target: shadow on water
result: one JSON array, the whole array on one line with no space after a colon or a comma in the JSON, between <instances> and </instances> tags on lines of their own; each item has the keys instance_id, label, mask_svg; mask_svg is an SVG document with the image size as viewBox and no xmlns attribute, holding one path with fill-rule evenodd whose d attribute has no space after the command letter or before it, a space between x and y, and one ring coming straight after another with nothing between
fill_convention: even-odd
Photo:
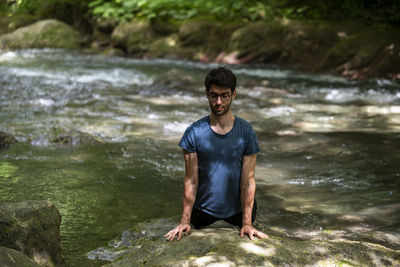
<instances>
[{"instance_id":1,"label":"shadow on water","mask_svg":"<svg viewBox=\"0 0 400 267\"><path fill-rule=\"evenodd\" d=\"M396 249L400 249L400 201L399 197L400 179L399 135L395 134L356 133L334 133L324 134L310 133L297 136L278 136L270 135L267 142L263 142L263 152L260 156L261 165L257 168L258 187L257 196L262 209L258 220L291 236L296 236L300 238L326 238L336 240L342 238L368 241Z\"/></svg>"}]
</instances>

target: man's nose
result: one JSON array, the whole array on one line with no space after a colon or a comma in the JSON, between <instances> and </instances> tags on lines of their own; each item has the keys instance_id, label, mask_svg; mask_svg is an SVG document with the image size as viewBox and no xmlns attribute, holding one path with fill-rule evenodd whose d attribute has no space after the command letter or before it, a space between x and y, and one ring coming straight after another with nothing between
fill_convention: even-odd
<instances>
[{"instance_id":1,"label":"man's nose","mask_svg":"<svg viewBox=\"0 0 400 267\"><path fill-rule=\"evenodd\" d=\"M222 104L222 100L220 95L219 97L218 95L216 103L218 104Z\"/></svg>"}]
</instances>

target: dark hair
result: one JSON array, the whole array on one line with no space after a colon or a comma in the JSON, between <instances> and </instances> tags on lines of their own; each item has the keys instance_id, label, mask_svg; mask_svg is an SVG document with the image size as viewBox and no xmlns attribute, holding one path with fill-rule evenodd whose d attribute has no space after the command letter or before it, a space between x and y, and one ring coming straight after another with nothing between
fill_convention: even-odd
<instances>
[{"instance_id":1,"label":"dark hair","mask_svg":"<svg viewBox=\"0 0 400 267\"><path fill-rule=\"evenodd\" d=\"M215 85L231 89L231 93L235 90L237 81L236 77L233 73L232 71L227 68L223 67L222 67L210 70L205 79L205 85L207 92L210 90L211 85Z\"/></svg>"}]
</instances>

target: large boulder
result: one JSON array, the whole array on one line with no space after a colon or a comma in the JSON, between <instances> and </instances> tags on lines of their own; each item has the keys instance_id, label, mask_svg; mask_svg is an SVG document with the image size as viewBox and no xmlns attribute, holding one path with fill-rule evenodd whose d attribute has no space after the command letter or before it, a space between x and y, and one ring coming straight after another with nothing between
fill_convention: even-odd
<instances>
[{"instance_id":1,"label":"large boulder","mask_svg":"<svg viewBox=\"0 0 400 267\"><path fill-rule=\"evenodd\" d=\"M255 225L271 236L266 239L257 239L250 241L247 237L239 238L239 228L226 227L228 225L215 225L211 227L193 231L189 236L183 236L180 241L168 242L163 235L175 225L174 221L162 219L138 225L133 231L124 231L120 238L110 241L108 248L100 248L87 254L90 259L99 259L113 261L108 266L223 266L339 266L347 264L351 266L367 266L373 263L377 265L396 266L400 257L400 251L392 249L379 245L370 243L345 240L318 240L318 238L302 239L285 236L280 233L266 228L262 225Z\"/></svg>"},{"instance_id":2,"label":"large boulder","mask_svg":"<svg viewBox=\"0 0 400 267\"><path fill-rule=\"evenodd\" d=\"M318 63L324 52L337 41L337 36L335 31L330 25L298 21L281 20L283 21L262 22L250 23L239 28L231 35L229 44L228 51L235 54L240 62L280 63L292 66L296 64L309 69Z\"/></svg>"},{"instance_id":3,"label":"large boulder","mask_svg":"<svg viewBox=\"0 0 400 267\"><path fill-rule=\"evenodd\" d=\"M179 39L179 46L187 50L191 49L192 53L188 58L203 61L215 61L219 54L225 51L228 47L230 35L238 28L242 25L236 22L223 24L216 21L204 18L199 18L197 19L193 19L186 21L180 26L178 35Z\"/></svg>"},{"instance_id":4,"label":"large boulder","mask_svg":"<svg viewBox=\"0 0 400 267\"><path fill-rule=\"evenodd\" d=\"M190 20L185 22L180 26L179 31L179 38L183 46L199 46L207 44L209 41L209 37L212 36L213 32L218 30L219 24L216 23L207 19L196 19L194 20Z\"/></svg>"},{"instance_id":5,"label":"large boulder","mask_svg":"<svg viewBox=\"0 0 400 267\"><path fill-rule=\"evenodd\" d=\"M20 251L41 264L52 266L52 265L63 266L65 263L61 245L60 231L61 216L58 210L53 204L48 201L31 200L17 203L4 203L0 204L0 246L6 247Z\"/></svg>"},{"instance_id":6,"label":"large boulder","mask_svg":"<svg viewBox=\"0 0 400 267\"><path fill-rule=\"evenodd\" d=\"M154 41L155 35L154 31L152 29L150 22L141 20L134 20L127 23L121 24L115 28L111 36L112 42L115 47L120 48L132 54L142 54L147 52L149 44Z\"/></svg>"},{"instance_id":7,"label":"large boulder","mask_svg":"<svg viewBox=\"0 0 400 267\"><path fill-rule=\"evenodd\" d=\"M368 26L360 26L357 31L352 31L347 28L343 28L340 32L341 37L336 43L326 50L325 54L317 67L320 71L333 71L338 74L340 74L354 78L363 78L374 75L388 75L395 79L395 75L400 75L400 30L390 26L382 25Z\"/></svg>"},{"instance_id":8,"label":"large boulder","mask_svg":"<svg viewBox=\"0 0 400 267\"><path fill-rule=\"evenodd\" d=\"M16 49L39 48L79 48L83 42L83 38L80 33L68 25L60 21L53 19L36 22L31 25L17 29L17 30L11 33L1 36L0 41L0 49Z\"/></svg>"},{"instance_id":9,"label":"large boulder","mask_svg":"<svg viewBox=\"0 0 400 267\"><path fill-rule=\"evenodd\" d=\"M3 247L0 247L0 266L5 267L40 267L40 265L31 259L26 255L19 251Z\"/></svg>"}]
</instances>

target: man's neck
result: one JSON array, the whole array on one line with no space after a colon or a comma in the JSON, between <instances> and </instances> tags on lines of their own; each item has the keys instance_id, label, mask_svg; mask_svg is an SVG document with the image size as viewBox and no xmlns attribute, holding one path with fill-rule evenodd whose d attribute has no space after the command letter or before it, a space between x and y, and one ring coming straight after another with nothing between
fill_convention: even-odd
<instances>
[{"instance_id":1,"label":"man's neck","mask_svg":"<svg viewBox=\"0 0 400 267\"><path fill-rule=\"evenodd\" d=\"M225 134L229 132L233 127L235 118L232 112L229 110L227 113L221 116L216 115L212 113L210 115L210 125L213 131L219 134Z\"/></svg>"}]
</instances>

